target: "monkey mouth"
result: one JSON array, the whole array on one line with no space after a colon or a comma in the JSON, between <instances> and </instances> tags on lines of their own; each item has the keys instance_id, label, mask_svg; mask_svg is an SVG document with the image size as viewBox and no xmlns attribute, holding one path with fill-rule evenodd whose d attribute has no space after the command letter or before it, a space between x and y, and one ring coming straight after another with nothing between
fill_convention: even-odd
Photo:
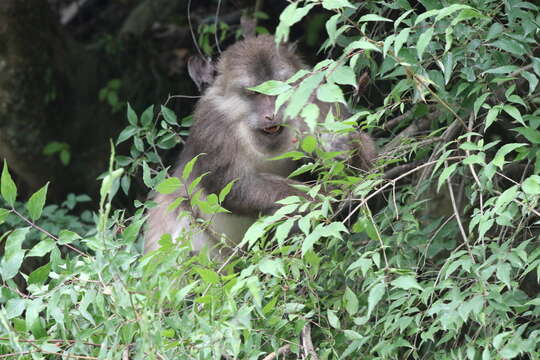
<instances>
[{"instance_id":1,"label":"monkey mouth","mask_svg":"<svg viewBox=\"0 0 540 360\"><path fill-rule=\"evenodd\" d=\"M282 132L283 128L281 125L274 125L274 126L263 128L262 131L267 134L272 135L276 135Z\"/></svg>"}]
</instances>

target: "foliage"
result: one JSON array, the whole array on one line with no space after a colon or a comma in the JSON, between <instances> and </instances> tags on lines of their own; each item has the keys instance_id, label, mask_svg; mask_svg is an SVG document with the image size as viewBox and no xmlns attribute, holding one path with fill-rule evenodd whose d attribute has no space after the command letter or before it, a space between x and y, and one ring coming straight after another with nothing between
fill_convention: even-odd
<instances>
[{"instance_id":1,"label":"foliage","mask_svg":"<svg viewBox=\"0 0 540 360\"><path fill-rule=\"evenodd\" d=\"M413 8L408 1L351 3L347 0L292 1L282 14L275 37L287 40L290 27L304 19L307 14L320 6L331 13L325 25L328 37L321 47L339 56L325 60L285 82L272 81L254 89L275 95L288 117L302 116L316 133L354 131L358 126L375 132L382 150L375 170L365 174L348 168L337 153L325 152L317 135L304 138L298 152L282 155L307 160L295 174L312 172L318 181L308 189L314 201L287 198L278 212L259 221L249 229L235 255L218 264L209 260L205 252L191 257L188 237L177 240L165 235L157 251L141 256L139 242L147 201L128 219L122 210L113 210L111 202L119 186L129 191L129 175L142 166L144 184L164 193L178 185L160 161L157 149L167 149L181 141L177 134L188 129L164 106L155 122L153 107L139 117L128 107L128 125L117 141L134 140L130 155L116 157L102 182L100 205L93 230L86 232L64 230L47 234L38 228L46 187L26 202L27 213L17 212L31 223L3 234L4 252L0 266L3 281L0 316L4 352L42 358L47 354L82 355L94 358L224 358L260 359L279 349L306 356L311 341L319 359L537 359L540 355L540 251L537 226L540 189L540 117L538 89L540 70L537 45L540 11L530 2L463 1L459 2L423 0ZM314 90L321 101L347 103L366 71L372 79L391 88L369 109L357 105L353 116L343 120L337 111L322 124L317 123L318 108L307 101ZM8 207L0 212L0 220L14 210L17 190L5 165L0 182L1 195ZM49 262L29 274L18 272L24 258L48 256ZM208 202L207 211L219 211L226 190ZM45 236L31 248L25 247L25 238L37 233Z\"/></svg>"},{"instance_id":2,"label":"foliage","mask_svg":"<svg viewBox=\"0 0 540 360\"><path fill-rule=\"evenodd\" d=\"M107 85L99 91L99 100L106 103L110 106L113 113L117 112L123 108L124 104L120 99L119 94L120 89L122 84L120 79L113 79L108 81Z\"/></svg>"},{"instance_id":3,"label":"foliage","mask_svg":"<svg viewBox=\"0 0 540 360\"><path fill-rule=\"evenodd\" d=\"M52 141L45 146L43 150L43 154L48 156L52 156L57 153L61 162L65 166L69 165L71 158L71 148L69 144L64 142Z\"/></svg>"}]
</instances>

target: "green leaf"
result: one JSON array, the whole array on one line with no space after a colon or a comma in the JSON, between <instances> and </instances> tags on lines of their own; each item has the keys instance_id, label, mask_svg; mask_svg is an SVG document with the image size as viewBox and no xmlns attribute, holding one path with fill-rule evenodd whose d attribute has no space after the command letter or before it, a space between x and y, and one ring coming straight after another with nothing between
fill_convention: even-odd
<instances>
[{"instance_id":1,"label":"green leaf","mask_svg":"<svg viewBox=\"0 0 540 360\"><path fill-rule=\"evenodd\" d=\"M8 169L6 160L4 158L4 164L3 169L0 180L0 191L4 199L9 205L13 206L17 195L17 190L16 186L11 177Z\"/></svg>"},{"instance_id":2,"label":"green leaf","mask_svg":"<svg viewBox=\"0 0 540 360\"><path fill-rule=\"evenodd\" d=\"M363 16L357 21L359 22L378 21L384 21L391 22L393 21L389 19L375 14L368 14Z\"/></svg>"},{"instance_id":3,"label":"green leaf","mask_svg":"<svg viewBox=\"0 0 540 360\"><path fill-rule=\"evenodd\" d=\"M127 108L127 117L128 121L131 125L136 126L138 121L138 118L135 112L132 108L129 102L128 101Z\"/></svg>"},{"instance_id":4,"label":"green leaf","mask_svg":"<svg viewBox=\"0 0 540 360\"><path fill-rule=\"evenodd\" d=\"M458 164L456 163L454 163L444 169L438 179L437 192L439 191L441 187L445 182L453 173L456 169Z\"/></svg>"},{"instance_id":5,"label":"green leaf","mask_svg":"<svg viewBox=\"0 0 540 360\"><path fill-rule=\"evenodd\" d=\"M355 331L351 330L344 330L344 333L345 337L349 340L356 341L360 341L365 338L364 337Z\"/></svg>"},{"instance_id":6,"label":"green leaf","mask_svg":"<svg viewBox=\"0 0 540 360\"><path fill-rule=\"evenodd\" d=\"M482 71L482 75L487 74L507 74L515 71L519 69L519 67L515 65L505 65L496 68L492 68L483 72Z\"/></svg>"},{"instance_id":7,"label":"green leaf","mask_svg":"<svg viewBox=\"0 0 540 360\"><path fill-rule=\"evenodd\" d=\"M48 187L48 183L32 195L28 201L26 207L30 215L31 219L35 221L35 220L39 219L42 213L43 208L45 204L46 196Z\"/></svg>"},{"instance_id":8,"label":"green leaf","mask_svg":"<svg viewBox=\"0 0 540 360\"><path fill-rule=\"evenodd\" d=\"M418 57L421 61L423 53L425 49L431 40L433 35L434 30L432 26L423 33L420 36L417 43L417 51Z\"/></svg>"},{"instance_id":9,"label":"green leaf","mask_svg":"<svg viewBox=\"0 0 540 360\"><path fill-rule=\"evenodd\" d=\"M356 40L349 44L344 51L345 55L353 51L354 50L360 49L367 50L371 50L379 52L381 52L380 48L373 44L373 43L363 40Z\"/></svg>"},{"instance_id":10,"label":"green leaf","mask_svg":"<svg viewBox=\"0 0 540 360\"><path fill-rule=\"evenodd\" d=\"M187 163L186 164L183 169L182 174L182 178L185 180L187 180L191 173L195 164L198 159L199 156L207 155L203 153L202 153L196 156Z\"/></svg>"},{"instance_id":11,"label":"green leaf","mask_svg":"<svg viewBox=\"0 0 540 360\"><path fill-rule=\"evenodd\" d=\"M490 28L486 37L487 42L488 41L498 37L504 30L504 26L497 22L494 22L490 27Z\"/></svg>"},{"instance_id":12,"label":"green leaf","mask_svg":"<svg viewBox=\"0 0 540 360\"><path fill-rule=\"evenodd\" d=\"M350 85L357 88L356 76L352 68L345 65L341 65L332 70L329 81L342 85Z\"/></svg>"},{"instance_id":13,"label":"green leaf","mask_svg":"<svg viewBox=\"0 0 540 360\"><path fill-rule=\"evenodd\" d=\"M493 46L517 56L522 56L526 54L527 52L523 45L516 41L517 40L504 38L503 39L495 41L489 45Z\"/></svg>"},{"instance_id":14,"label":"green leaf","mask_svg":"<svg viewBox=\"0 0 540 360\"><path fill-rule=\"evenodd\" d=\"M76 233L72 231L68 230L61 230L59 233L58 237L59 239L58 244L61 245L69 244L74 242L75 241L82 239L82 237Z\"/></svg>"},{"instance_id":15,"label":"green leaf","mask_svg":"<svg viewBox=\"0 0 540 360\"><path fill-rule=\"evenodd\" d=\"M45 306L41 298L39 298L29 301L26 310L25 319L26 327L32 334L36 338L40 338L46 335L42 326L40 313L42 312Z\"/></svg>"},{"instance_id":16,"label":"green leaf","mask_svg":"<svg viewBox=\"0 0 540 360\"><path fill-rule=\"evenodd\" d=\"M307 153L311 153L316 149L317 145L317 141L315 137L310 135L308 136L307 136L302 140L301 147L303 151Z\"/></svg>"},{"instance_id":17,"label":"green leaf","mask_svg":"<svg viewBox=\"0 0 540 360\"><path fill-rule=\"evenodd\" d=\"M230 182L220 191L219 196L219 202L222 203L230 192L236 180L234 180Z\"/></svg>"},{"instance_id":18,"label":"green leaf","mask_svg":"<svg viewBox=\"0 0 540 360\"><path fill-rule=\"evenodd\" d=\"M475 100L473 108L474 108L474 114L476 117L480 108L484 103L487 98L487 97L492 93L488 92L479 97Z\"/></svg>"},{"instance_id":19,"label":"green leaf","mask_svg":"<svg viewBox=\"0 0 540 360\"><path fill-rule=\"evenodd\" d=\"M522 353L524 349L521 348L518 344L514 343L510 343L505 346L501 349L499 353L502 359L512 359L516 357Z\"/></svg>"},{"instance_id":20,"label":"green leaf","mask_svg":"<svg viewBox=\"0 0 540 360\"><path fill-rule=\"evenodd\" d=\"M401 276L391 282L391 285L395 286L395 287L403 289L408 290L413 288L418 290L423 291L423 288L421 287L413 276Z\"/></svg>"},{"instance_id":21,"label":"green leaf","mask_svg":"<svg viewBox=\"0 0 540 360\"><path fill-rule=\"evenodd\" d=\"M382 298L385 292L386 287L384 283L381 282L372 287L368 295L368 311L367 316L370 317L370 315Z\"/></svg>"},{"instance_id":22,"label":"green leaf","mask_svg":"<svg viewBox=\"0 0 540 360\"><path fill-rule=\"evenodd\" d=\"M308 102L314 90L319 87L320 84L324 78L324 72L318 72L301 81L301 82L297 89L294 91L289 99L288 98L289 102L285 110L285 118L293 118L297 117L300 112Z\"/></svg>"},{"instance_id":23,"label":"green leaf","mask_svg":"<svg viewBox=\"0 0 540 360\"><path fill-rule=\"evenodd\" d=\"M531 95L537 87L539 82L538 77L531 73L526 71L525 71L521 74L529 83L529 90L528 94Z\"/></svg>"},{"instance_id":24,"label":"green leaf","mask_svg":"<svg viewBox=\"0 0 540 360\"><path fill-rule=\"evenodd\" d=\"M501 147L497 152L493 160L492 159L492 164L502 169L505 163L505 156L512 151L516 149L526 145L527 144L517 143L509 143L511 144L506 144Z\"/></svg>"},{"instance_id":25,"label":"green leaf","mask_svg":"<svg viewBox=\"0 0 540 360\"><path fill-rule=\"evenodd\" d=\"M156 186L156 191L160 193L161 194L171 194L177 191L182 185L181 181L176 177L171 177L166 179Z\"/></svg>"},{"instance_id":26,"label":"green leaf","mask_svg":"<svg viewBox=\"0 0 540 360\"><path fill-rule=\"evenodd\" d=\"M126 227L122 233L122 237L125 243L126 244L130 244L136 241L141 228L143 226L145 219L134 220L128 227Z\"/></svg>"},{"instance_id":27,"label":"green leaf","mask_svg":"<svg viewBox=\"0 0 540 360\"><path fill-rule=\"evenodd\" d=\"M63 150L61 151L60 151L59 155L61 163L65 166L69 165L71 157L71 153L67 150Z\"/></svg>"},{"instance_id":28,"label":"green leaf","mask_svg":"<svg viewBox=\"0 0 540 360\"><path fill-rule=\"evenodd\" d=\"M409 10L408 10L397 18L394 23L394 31L396 31L400 23L409 15L415 10L411 9Z\"/></svg>"},{"instance_id":29,"label":"green leaf","mask_svg":"<svg viewBox=\"0 0 540 360\"><path fill-rule=\"evenodd\" d=\"M54 240L48 237L46 237L35 245L32 249L28 252L27 257L42 257L48 253L53 249L57 247L56 246Z\"/></svg>"},{"instance_id":30,"label":"green leaf","mask_svg":"<svg viewBox=\"0 0 540 360\"><path fill-rule=\"evenodd\" d=\"M540 58L534 57L531 58L533 69L537 76L540 76Z\"/></svg>"},{"instance_id":31,"label":"green leaf","mask_svg":"<svg viewBox=\"0 0 540 360\"><path fill-rule=\"evenodd\" d=\"M324 228L324 224L319 224L311 233L307 235L302 244L302 256L304 256L307 252L311 250L316 241L317 241L321 238L322 234L322 229Z\"/></svg>"},{"instance_id":32,"label":"green leaf","mask_svg":"<svg viewBox=\"0 0 540 360\"><path fill-rule=\"evenodd\" d=\"M139 130L140 129L135 126L129 125L131 126L128 126L123 130L122 131L118 137L116 144L117 145L123 142L137 134Z\"/></svg>"},{"instance_id":33,"label":"green leaf","mask_svg":"<svg viewBox=\"0 0 540 360\"><path fill-rule=\"evenodd\" d=\"M503 108L504 111L519 122L520 123L525 126L525 124L522 118L520 111L515 107L511 105L504 105Z\"/></svg>"},{"instance_id":34,"label":"green leaf","mask_svg":"<svg viewBox=\"0 0 540 360\"><path fill-rule=\"evenodd\" d=\"M264 94L273 96L281 94L290 89L292 89L290 85L284 82L275 80L269 80L257 86L249 88L247 89L249 90Z\"/></svg>"},{"instance_id":35,"label":"green leaf","mask_svg":"<svg viewBox=\"0 0 540 360\"><path fill-rule=\"evenodd\" d=\"M276 29L275 38L277 43L283 42L288 40L289 35L290 27L300 21L316 4L310 4L302 8L298 8L298 3L295 2L288 5L281 13L279 17L280 21Z\"/></svg>"},{"instance_id":36,"label":"green leaf","mask_svg":"<svg viewBox=\"0 0 540 360\"><path fill-rule=\"evenodd\" d=\"M280 278L285 277L285 273L283 263L281 259L273 259L266 257L259 262L258 266L260 271L266 274L267 274Z\"/></svg>"},{"instance_id":37,"label":"green leaf","mask_svg":"<svg viewBox=\"0 0 540 360\"><path fill-rule=\"evenodd\" d=\"M144 185L150 188L154 185L154 181L152 181L151 174L151 169L146 161L143 161L142 164L142 168L143 172L142 177Z\"/></svg>"},{"instance_id":38,"label":"green leaf","mask_svg":"<svg viewBox=\"0 0 540 360\"><path fill-rule=\"evenodd\" d=\"M512 129L516 131L517 131L533 144L540 144L540 131L529 127L521 127L517 128Z\"/></svg>"},{"instance_id":39,"label":"green leaf","mask_svg":"<svg viewBox=\"0 0 540 360\"><path fill-rule=\"evenodd\" d=\"M419 24L422 21L426 19L439 13L440 10L438 9L434 9L425 12L419 15L416 19L414 24L415 26Z\"/></svg>"},{"instance_id":40,"label":"green leaf","mask_svg":"<svg viewBox=\"0 0 540 360\"><path fill-rule=\"evenodd\" d=\"M194 270L201 276L201 278L205 283L210 284L215 284L219 283L220 279L219 275L215 272L209 269L201 268L202 267L198 267Z\"/></svg>"},{"instance_id":41,"label":"green leaf","mask_svg":"<svg viewBox=\"0 0 540 360\"><path fill-rule=\"evenodd\" d=\"M141 123L144 127L148 127L152 122L154 114L154 107L155 106L151 105L142 113L141 118Z\"/></svg>"},{"instance_id":42,"label":"green leaf","mask_svg":"<svg viewBox=\"0 0 540 360\"><path fill-rule=\"evenodd\" d=\"M331 310L327 310L327 315L329 323L333 328L340 329L340 323L339 319L336 315L335 311Z\"/></svg>"},{"instance_id":43,"label":"green leaf","mask_svg":"<svg viewBox=\"0 0 540 360\"><path fill-rule=\"evenodd\" d=\"M355 5L354 7L348 0L323 0L322 3L323 8L330 10L340 9L346 7L355 9Z\"/></svg>"},{"instance_id":44,"label":"green leaf","mask_svg":"<svg viewBox=\"0 0 540 360\"><path fill-rule=\"evenodd\" d=\"M395 34L392 34L385 39L383 47L383 57L386 57L387 54L395 39ZM395 64L394 60L390 58L389 59L388 61L390 61L394 64ZM381 73L383 73L387 71L388 70L381 69Z\"/></svg>"},{"instance_id":45,"label":"green leaf","mask_svg":"<svg viewBox=\"0 0 540 360\"><path fill-rule=\"evenodd\" d=\"M178 121L177 116L174 111L162 105L161 106L161 112L165 121L169 124L172 125L178 125Z\"/></svg>"},{"instance_id":46,"label":"green leaf","mask_svg":"<svg viewBox=\"0 0 540 360\"><path fill-rule=\"evenodd\" d=\"M338 102L342 103L346 105L346 102L343 95L341 88L335 84L327 83L320 86L317 90L317 97L320 101L333 103Z\"/></svg>"},{"instance_id":47,"label":"green leaf","mask_svg":"<svg viewBox=\"0 0 540 360\"><path fill-rule=\"evenodd\" d=\"M486 114L485 126L485 130L487 130L497 118L498 114L499 115L501 108L500 106L495 106L489 110L487 116Z\"/></svg>"},{"instance_id":48,"label":"green leaf","mask_svg":"<svg viewBox=\"0 0 540 360\"><path fill-rule=\"evenodd\" d=\"M251 294L256 305L259 309L262 305L261 285L259 280L256 276L252 276L247 279L246 284Z\"/></svg>"},{"instance_id":49,"label":"green leaf","mask_svg":"<svg viewBox=\"0 0 540 360\"><path fill-rule=\"evenodd\" d=\"M464 9L471 9L471 7L467 5L459 4L453 4L440 10L436 18L435 19L435 23L457 11Z\"/></svg>"},{"instance_id":50,"label":"green leaf","mask_svg":"<svg viewBox=\"0 0 540 360\"><path fill-rule=\"evenodd\" d=\"M4 253L0 261L0 273L4 282L11 279L18 274L21 265L24 258L25 250L22 249L22 244L26 237L31 227L25 227L23 228L18 228L12 231L8 237L5 244Z\"/></svg>"},{"instance_id":51,"label":"green leaf","mask_svg":"<svg viewBox=\"0 0 540 360\"><path fill-rule=\"evenodd\" d=\"M178 291L175 296L175 300L177 304L178 304L184 300L192 290L194 287L198 285L200 281L196 280L191 283L192 284L187 285Z\"/></svg>"},{"instance_id":52,"label":"green leaf","mask_svg":"<svg viewBox=\"0 0 540 360\"><path fill-rule=\"evenodd\" d=\"M355 315L358 312L359 308L359 301L355 293L348 287L347 286L344 294L343 297L344 304L347 311L351 316Z\"/></svg>"},{"instance_id":53,"label":"green leaf","mask_svg":"<svg viewBox=\"0 0 540 360\"><path fill-rule=\"evenodd\" d=\"M28 280L28 284L43 284L48 278L51 268L51 263L48 263L44 265L40 267L39 267L30 274Z\"/></svg>"},{"instance_id":54,"label":"green leaf","mask_svg":"<svg viewBox=\"0 0 540 360\"><path fill-rule=\"evenodd\" d=\"M511 288L511 283L510 276L511 266L507 263L503 263L497 265L496 275L498 279L502 281L510 290Z\"/></svg>"},{"instance_id":55,"label":"green leaf","mask_svg":"<svg viewBox=\"0 0 540 360\"><path fill-rule=\"evenodd\" d=\"M371 259L363 258L359 258L348 267L347 272L351 271L357 268L360 268L363 277L364 275L364 278L370 269L371 269L372 265L372 261Z\"/></svg>"},{"instance_id":56,"label":"green leaf","mask_svg":"<svg viewBox=\"0 0 540 360\"><path fill-rule=\"evenodd\" d=\"M341 14L336 14L332 16L326 22L325 26L329 37L329 41L333 44L334 44L339 34L337 30L337 24L341 19Z\"/></svg>"},{"instance_id":57,"label":"green leaf","mask_svg":"<svg viewBox=\"0 0 540 360\"><path fill-rule=\"evenodd\" d=\"M540 195L540 176L537 175L533 175L524 180L522 184L522 188L525 193L532 195Z\"/></svg>"},{"instance_id":58,"label":"green leaf","mask_svg":"<svg viewBox=\"0 0 540 360\"><path fill-rule=\"evenodd\" d=\"M276 227L274 238L276 242L277 242L279 246L283 246L283 243L286 238L289 234L293 226L296 221L296 219L291 217L281 224Z\"/></svg>"},{"instance_id":59,"label":"green leaf","mask_svg":"<svg viewBox=\"0 0 540 360\"><path fill-rule=\"evenodd\" d=\"M400 32L396 37L396 38L394 42L394 52L396 56L399 56L399 52L404 44L407 42L411 29L409 28L405 28L400 31Z\"/></svg>"},{"instance_id":60,"label":"green leaf","mask_svg":"<svg viewBox=\"0 0 540 360\"><path fill-rule=\"evenodd\" d=\"M10 319L18 317L22 314L26 307L26 300L24 299L18 298L14 298L7 301L6 312L7 319Z\"/></svg>"},{"instance_id":61,"label":"green leaf","mask_svg":"<svg viewBox=\"0 0 540 360\"><path fill-rule=\"evenodd\" d=\"M203 174L194 179L189 185L188 188L188 194L193 194L194 189L196 189L200 182L205 176L209 174L209 172L207 172Z\"/></svg>"}]
</instances>

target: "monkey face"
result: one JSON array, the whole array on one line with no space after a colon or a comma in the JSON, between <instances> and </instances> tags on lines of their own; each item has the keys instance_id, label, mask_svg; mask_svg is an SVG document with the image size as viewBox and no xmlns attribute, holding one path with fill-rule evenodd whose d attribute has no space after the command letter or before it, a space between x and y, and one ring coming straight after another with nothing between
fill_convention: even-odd
<instances>
[{"instance_id":1,"label":"monkey face","mask_svg":"<svg viewBox=\"0 0 540 360\"><path fill-rule=\"evenodd\" d=\"M294 129L289 122L285 122L280 110L277 114L274 113L275 97L259 94L249 94L251 107L253 111L247 119L247 126L249 129L253 143L258 149L261 152L273 155L277 155L291 150L294 144L292 140L294 133Z\"/></svg>"},{"instance_id":2,"label":"monkey face","mask_svg":"<svg viewBox=\"0 0 540 360\"><path fill-rule=\"evenodd\" d=\"M235 122L242 132L243 138L249 139L251 148L265 157L273 157L292 150L296 147L295 134L300 122L296 121L285 121L282 112L274 113L276 97L258 93L247 90L269 80L278 80L285 81L303 67L302 63L290 48L284 45L276 46L272 37L268 36L259 37L245 40L234 45L223 53L217 69L217 75L214 86L210 88L207 97L212 99L216 107L223 113L225 117Z\"/></svg>"}]
</instances>

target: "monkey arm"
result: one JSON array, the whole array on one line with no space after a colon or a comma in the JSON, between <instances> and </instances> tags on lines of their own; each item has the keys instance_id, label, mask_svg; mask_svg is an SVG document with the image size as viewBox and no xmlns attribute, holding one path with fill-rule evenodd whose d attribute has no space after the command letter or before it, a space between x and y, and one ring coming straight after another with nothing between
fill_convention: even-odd
<instances>
[{"instance_id":1,"label":"monkey arm","mask_svg":"<svg viewBox=\"0 0 540 360\"><path fill-rule=\"evenodd\" d=\"M260 214L272 214L282 205L276 204L277 201L294 195L306 197L306 193L296 189L290 185L302 183L276 175L267 173L258 173L256 174L246 174L238 178L224 202L224 207L231 212L242 215L257 216Z\"/></svg>"},{"instance_id":2,"label":"monkey arm","mask_svg":"<svg viewBox=\"0 0 540 360\"><path fill-rule=\"evenodd\" d=\"M357 169L368 170L372 167L373 162L376 157L377 153L375 144L372 138L364 132L359 131L345 134L324 134L323 137L326 143L325 145L326 151L341 151L350 152L351 156L347 159L347 155L345 154L338 156L337 160L348 160L348 164Z\"/></svg>"}]
</instances>

